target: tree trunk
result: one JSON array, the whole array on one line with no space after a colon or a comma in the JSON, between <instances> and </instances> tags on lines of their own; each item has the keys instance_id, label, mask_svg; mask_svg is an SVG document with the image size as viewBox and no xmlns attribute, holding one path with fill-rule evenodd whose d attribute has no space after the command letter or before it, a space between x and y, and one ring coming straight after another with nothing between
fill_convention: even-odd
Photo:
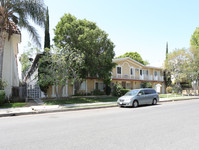
<instances>
[{"instance_id":1,"label":"tree trunk","mask_svg":"<svg viewBox=\"0 0 199 150\"><path fill-rule=\"evenodd\" d=\"M2 79L3 73L3 63L4 49L6 35L5 32L0 32L0 79Z\"/></svg>"}]
</instances>

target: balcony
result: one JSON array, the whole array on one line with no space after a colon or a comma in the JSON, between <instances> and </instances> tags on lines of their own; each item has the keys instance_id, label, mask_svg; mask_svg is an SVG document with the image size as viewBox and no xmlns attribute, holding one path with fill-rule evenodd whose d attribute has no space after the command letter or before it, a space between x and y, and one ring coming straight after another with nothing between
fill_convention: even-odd
<instances>
[{"instance_id":1,"label":"balcony","mask_svg":"<svg viewBox=\"0 0 199 150\"><path fill-rule=\"evenodd\" d=\"M151 81L164 81L164 80L163 76L156 76L148 75L150 76L142 75L144 76L139 76L129 75L131 76L127 75L119 75L115 76L112 76L112 79L131 79L136 80Z\"/></svg>"}]
</instances>

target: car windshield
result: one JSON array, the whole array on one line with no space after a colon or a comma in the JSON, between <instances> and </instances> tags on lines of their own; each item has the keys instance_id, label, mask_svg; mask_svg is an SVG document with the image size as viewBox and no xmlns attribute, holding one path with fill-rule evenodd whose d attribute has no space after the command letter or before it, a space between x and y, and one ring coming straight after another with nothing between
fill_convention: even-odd
<instances>
[{"instance_id":1,"label":"car windshield","mask_svg":"<svg viewBox=\"0 0 199 150\"><path fill-rule=\"evenodd\" d=\"M124 95L127 96L132 96L137 94L139 90L133 90L128 92Z\"/></svg>"}]
</instances>

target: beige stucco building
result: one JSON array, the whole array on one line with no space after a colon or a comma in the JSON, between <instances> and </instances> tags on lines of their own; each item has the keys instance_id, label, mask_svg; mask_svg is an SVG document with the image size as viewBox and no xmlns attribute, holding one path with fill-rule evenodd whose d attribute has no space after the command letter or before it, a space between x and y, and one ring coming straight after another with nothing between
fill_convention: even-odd
<instances>
[{"instance_id":1,"label":"beige stucco building","mask_svg":"<svg viewBox=\"0 0 199 150\"><path fill-rule=\"evenodd\" d=\"M142 88L142 83L146 83L147 82L151 83L153 88L159 93L165 93L165 88L162 68L159 68L150 66L146 66L128 57L125 58L113 59L113 62L117 64L115 68L113 68L112 72L112 76L111 87L115 84L117 83L122 85L124 89L135 89ZM96 89L103 91L104 91L104 85L103 81L93 77L88 77L88 78L84 80L80 87L79 93L85 94L87 93L91 93ZM75 94L75 90L73 86L73 85L70 84L70 80L68 81L67 81L65 86L61 92L60 89L62 88L58 87L52 86L49 88L47 93L48 97L56 97L55 90L56 87L59 92L59 95L63 97L71 96ZM36 73L34 71L31 76L31 74L28 75L30 76L26 78L26 82L27 82L30 88L35 87L35 85L30 85L34 83L32 82L28 82L32 77L30 77ZM33 69L37 71L38 73L37 69ZM34 84L36 83L35 81Z\"/></svg>"},{"instance_id":2,"label":"beige stucco building","mask_svg":"<svg viewBox=\"0 0 199 150\"><path fill-rule=\"evenodd\" d=\"M22 42L21 41L21 34L19 30L16 25L12 22L12 29L13 33L8 41L8 35L5 41L4 51L3 62L3 70L2 79L6 81L7 82L7 86L5 88L5 92L7 97L11 97L12 95L12 87L18 87L19 85L18 67L17 59L18 51L18 43Z\"/></svg>"}]
</instances>

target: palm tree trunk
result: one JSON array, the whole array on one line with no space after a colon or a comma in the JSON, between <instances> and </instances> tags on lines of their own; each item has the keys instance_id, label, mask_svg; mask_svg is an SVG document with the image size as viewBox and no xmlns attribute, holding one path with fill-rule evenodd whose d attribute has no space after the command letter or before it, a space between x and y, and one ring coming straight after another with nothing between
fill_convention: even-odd
<instances>
[{"instance_id":1,"label":"palm tree trunk","mask_svg":"<svg viewBox=\"0 0 199 150\"><path fill-rule=\"evenodd\" d=\"M0 79L2 79L3 73L3 62L4 48L6 35L4 31L2 32L0 32Z\"/></svg>"}]
</instances>

